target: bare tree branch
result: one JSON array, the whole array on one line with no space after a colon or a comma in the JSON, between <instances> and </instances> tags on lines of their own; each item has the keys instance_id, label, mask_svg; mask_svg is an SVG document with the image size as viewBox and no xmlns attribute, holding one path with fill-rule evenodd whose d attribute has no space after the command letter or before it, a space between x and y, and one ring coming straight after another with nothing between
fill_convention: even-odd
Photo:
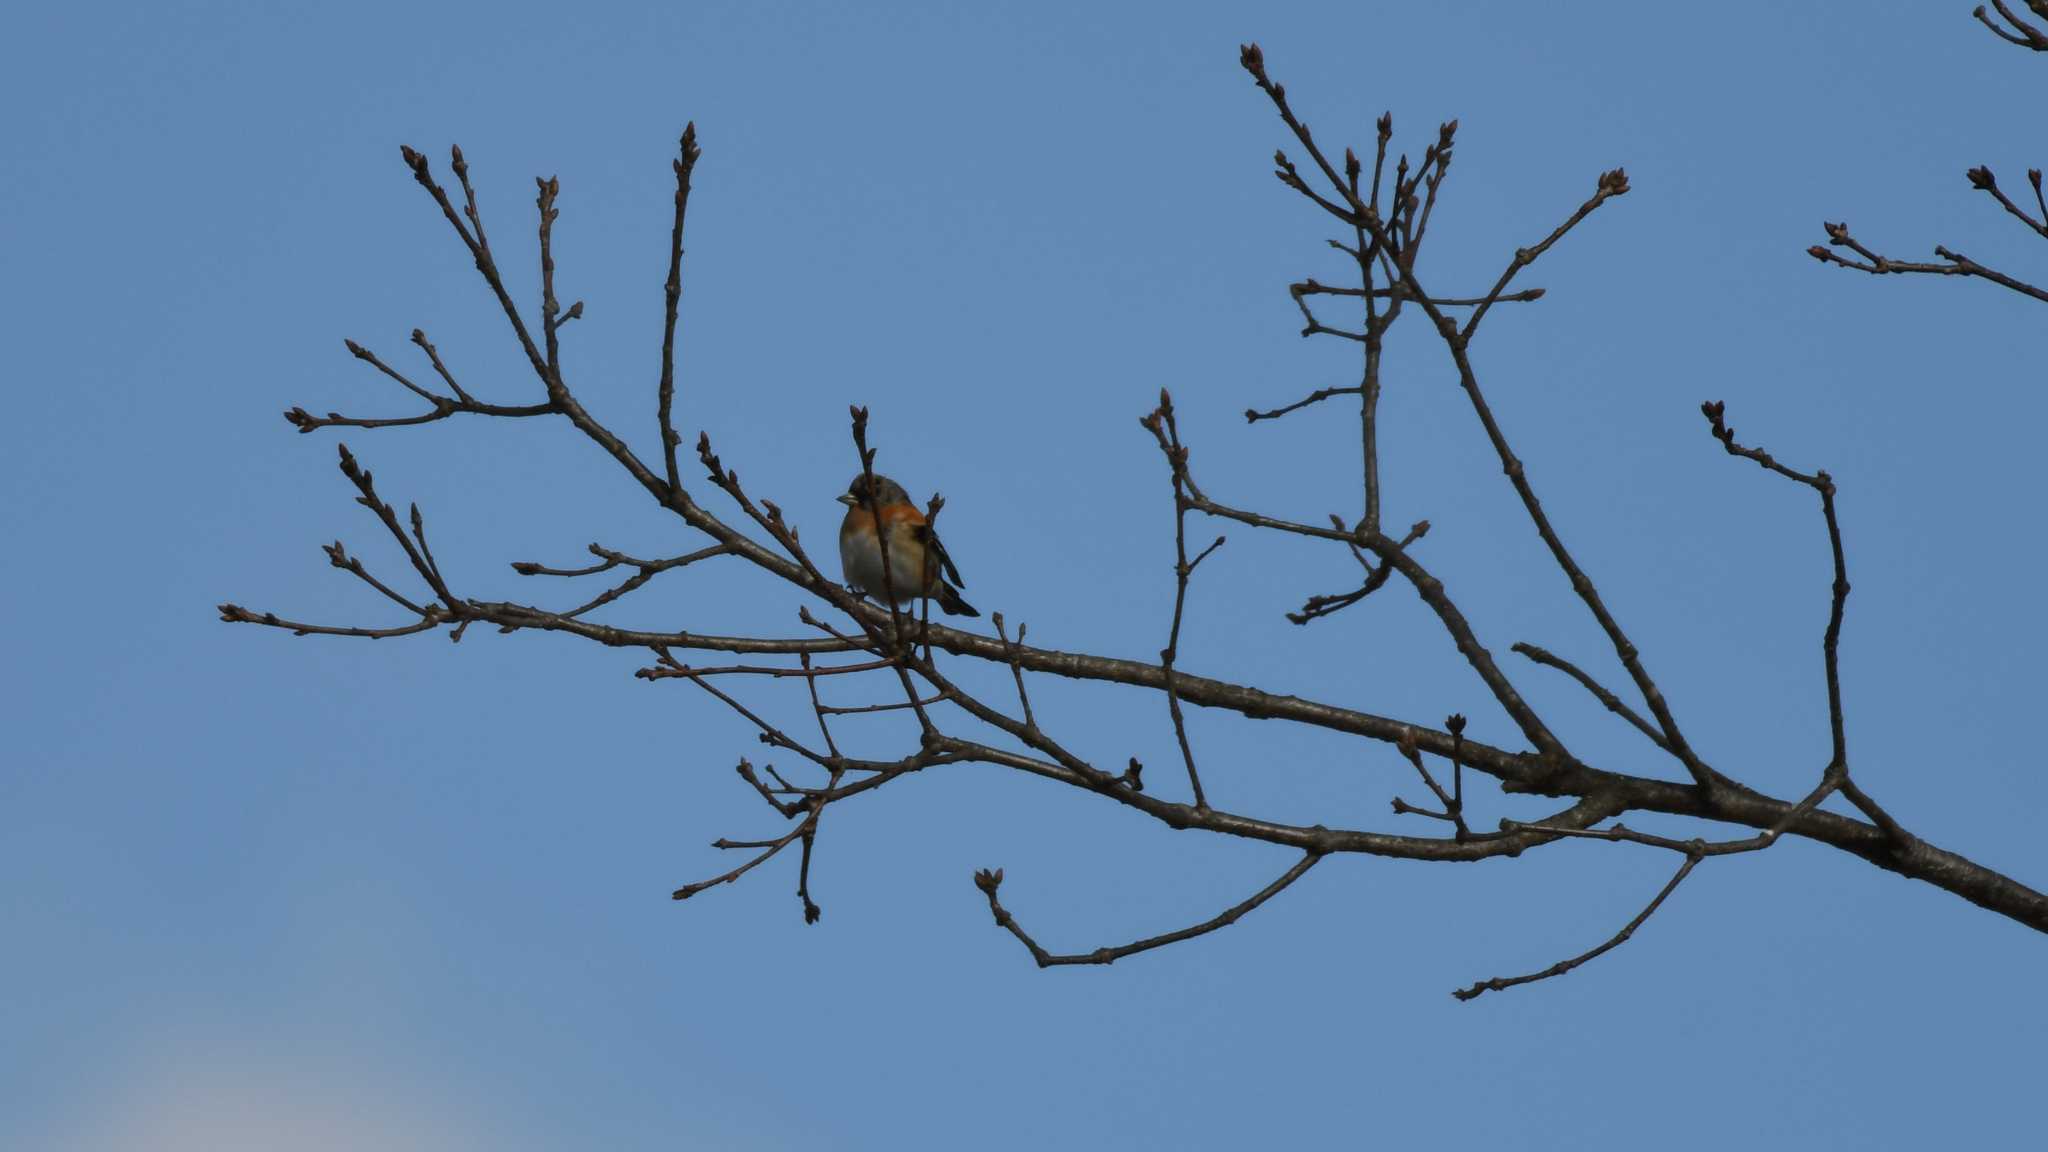
<instances>
[{"instance_id":1,"label":"bare tree branch","mask_svg":"<svg viewBox=\"0 0 2048 1152\"><path fill-rule=\"evenodd\" d=\"M998 890L1003 878L1002 869L976 871L975 884L986 896L996 923L1014 935L1028 950L1039 967L1074 965L1107 965L1127 956L1201 936L1230 925L1291 885L1322 859L1321 855L1311 852L1304 854L1287 872L1258 892L1200 924L1114 947L1101 947L1087 953L1062 955L1049 952L1028 935L998 900Z\"/></svg>"},{"instance_id":2,"label":"bare tree branch","mask_svg":"<svg viewBox=\"0 0 2048 1152\"><path fill-rule=\"evenodd\" d=\"M1828 775L1839 774L1842 792L1888 836L1902 846L1910 846L1913 837L1849 779L1845 728L1839 670L1839 643L1847 597L1852 588L1847 577L1845 555L1835 506L1836 486L1826 470L1808 475L1784 466L1763 449L1743 447L1736 441L1733 429L1725 423L1725 403L1708 401L1701 406L1713 433L1730 455L1750 459L1764 468L1815 490L1820 496L1834 569L1831 610L1823 639L1823 651L1832 753Z\"/></svg>"},{"instance_id":3,"label":"bare tree branch","mask_svg":"<svg viewBox=\"0 0 2048 1152\"><path fill-rule=\"evenodd\" d=\"M2011 43L2037 51L2048 51L2048 34L2019 17L2001 0L1992 0L1993 6L2004 20L2011 26L2011 31L1989 18L1984 6L1980 5L1973 10L1973 16L2001 38ZM2040 0L2027 0L2028 6L2036 15L2048 20L2048 4Z\"/></svg>"},{"instance_id":4,"label":"bare tree branch","mask_svg":"<svg viewBox=\"0 0 2048 1152\"><path fill-rule=\"evenodd\" d=\"M1269 75L1260 48L1246 44L1240 59L1309 160L1303 168L1276 152L1276 176L1320 213L1349 229L1356 284L1289 286L1311 334L1339 335L1363 346L1358 383L1315 391L1283 408L1244 411L1252 424L1353 394L1360 398L1358 522L1332 515L1326 527L1212 498L1197 482L1169 394L1142 420L1166 460L1175 513L1175 582L1168 636L1156 662L1036 647L993 612L994 636L932 622L917 572L893 572L886 547L879 599L864 599L822 571L777 501L749 491L700 434L696 450L710 482L744 517L730 521L699 503L680 481L674 403L683 228L697 150L693 124L679 142L656 406L664 459L652 467L582 405L563 365L558 333L583 307L560 308L554 286L558 180L537 181L540 299L538 339L504 284L461 150L451 150L460 206L415 150L402 150L408 167L456 233L533 369L544 400L523 406L484 405L461 386L423 332L412 333L446 391L418 383L352 342L351 352L430 406L424 415L389 418L287 413L302 433L337 425L370 428L431 423L456 415L559 416L621 468L699 546L653 561L593 544L589 566L512 565L522 575L571 579L622 570L623 579L580 604L559 609L459 595L434 556L416 504L404 524L344 446L341 469L433 595L411 594L377 576L335 541L327 557L410 618L397 626L320 625L223 603L220 618L304 634L380 639L488 623L504 634L536 629L653 655L634 675L651 682L686 681L752 726L760 742L799 758L787 771L740 761L736 773L788 826L713 842L719 850L748 853L743 863L674 891L677 900L738 879L799 844L796 891L807 923L821 915L810 885L824 810L923 770L982 764L1095 796L1163 826L1274 844L1300 854L1294 866L1265 888L1198 925L1091 952L1058 955L1040 946L997 900L1000 870L975 874L995 918L1041 965L1100 964L1213 932L1285 890L1324 857L1336 853L1442 862L1511 858L1572 838L1624 843L1681 854L1683 865L1637 916L1601 945L1532 975L1486 979L1456 993L1462 999L1567 973L1627 941L1702 860L1768 849L1788 834L1830 846L2048 933L2048 895L1911 835L1850 778L1838 650L1849 587L1832 477L1799 472L1736 440L1717 402L1703 408L1724 449L1819 493L1835 572L1823 649L1832 755L1812 789L1795 802L1764 795L1708 766L1691 747L1642 658L1554 527L1488 402L1469 348L1494 303L1539 299L1542 289L1510 290L1515 277L1630 184L1620 168L1599 176L1594 193L1534 245L1516 250L1489 291L1477 296L1432 296L1416 269L1453 156L1457 120L1443 123L1416 163L1391 151L1392 118L1379 117L1371 169L1349 148L1338 166ZM1379 411L1384 345L1407 314L1426 319L1448 355L1479 426L1554 562L1614 649L1648 713L1643 715L1574 664L1526 642L1512 650L1574 678L1597 702L1685 766L1685 780L1601 768L1577 758L1494 658L1488 640L1414 546L1430 528L1420 520L1399 540L1383 531ZM1432 726L1185 670L1180 647L1191 575L1224 541L1188 550L1190 513L1342 548L1364 573L1357 589L1311 597L1288 619L1305 624L1361 602L1398 574L1413 589L1518 734L1510 747L1468 739L1462 714ZM1394 812L1433 820L1431 836L1280 820L1210 804L1186 725L1188 707L1307 727L1391 745L1421 779L1433 808L1386 793ZM1137 758L1115 773L1085 756L1035 716L1025 673L1162 693L1191 788L1189 803L1147 792ZM590 621L660 575L715 556L736 557L766 587L797 597L805 636L741 636ZM1869 272L1927 272L1980 277L2046 300L2039 290L1939 248L1946 265L1907 265L1876 255L1835 224L1821 258ZM1475 833L1467 805L1487 803L1486 789L1557 798L1553 815ZM1714 841L1637 833L1617 819L1639 811L1751 829L1755 834ZM821 745L798 738L740 692L786 692L799 681ZM876 759L847 755L834 732L837 721L904 736L912 745ZM2038 216L2001 192L1987 169L1972 169L1971 181L2034 233L2048 236L2048 206L2031 171ZM955 666L979 663L1007 670L1017 709L982 698ZM850 407L852 445L878 525L868 411ZM1254 757L1207 762L1210 773L1251 780L1277 767ZM1309 299L1361 311L1356 330L1320 321ZM1861 816L1822 811L1821 802L1839 791ZM893 699L838 691L893 682ZM734 662L689 664L701 652L729 653ZM1470 307L1461 324L1444 310Z\"/></svg>"},{"instance_id":5,"label":"bare tree branch","mask_svg":"<svg viewBox=\"0 0 2048 1152\"><path fill-rule=\"evenodd\" d=\"M1590 950L1534 973L1520 976L1483 980L1452 993L1460 1001L1469 1001L1488 991L1497 991L1566 974L1629 940L1637 929L1661 906L1664 901L1691 873L1702 858L1696 855L1688 855L1678 870L1642 911L1613 936Z\"/></svg>"},{"instance_id":6,"label":"bare tree branch","mask_svg":"<svg viewBox=\"0 0 2048 1152\"><path fill-rule=\"evenodd\" d=\"M1933 250L1945 263L1902 261L1878 255L1855 240L1844 223L1827 223L1825 227L1832 245L1848 248L1863 259L1859 260L1844 257L1827 247L1815 245L1806 251L1820 262L1877 275L1894 274L1918 274L1972 277L1986 280L2037 300L2048 301L2048 291L1978 263L1939 244Z\"/></svg>"},{"instance_id":7,"label":"bare tree branch","mask_svg":"<svg viewBox=\"0 0 2048 1152\"><path fill-rule=\"evenodd\" d=\"M1185 518L1190 505L1185 489L1187 450L1181 445L1170 394L1162 388L1159 405L1142 423L1157 437L1169 460L1175 507L1176 585L1169 639L1160 654L1170 715L1198 810L1208 807L1196 767L1175 682L1174 663L1177 657L1188 585L1195 566L1226 542L1222 535L1190 561L1186 547Z\"/></svg>"},{"instance_id":8,"label":"bare tree branch","mask_svg":"<svg viewBox=\"0 0 2048 1152\"><path fill-rule=\"evenodd\" d=\"M669 270L665 285L666 309L658 391L658 419L664 454L667 481L671 489L680 489L676 454L681 439L673 427L671 416L674 392L674 366L675 334L681 290L680 268L683 251L683 235L692 172L701 152L696 142L694 121L686 125L679 144L679 155L673 166L676 181L674 222L671 235Z\"/></svg>"},{"instance_id":9,"label":"bare tree branch","mask_svg":"<svg viewBox=\"0 0 2048 1152\"><path fill-rule=\"evenodd\" d=\"M1619 716L1643 733L1657 747L1668 752L1670 748L1662 733L1616 696L1575 665L1540 647L1522 641L1511 645L1511 650L1523 655L1534 662L1563 671L1583 686L1608 710Z\"/></svg>"}]
</instances>

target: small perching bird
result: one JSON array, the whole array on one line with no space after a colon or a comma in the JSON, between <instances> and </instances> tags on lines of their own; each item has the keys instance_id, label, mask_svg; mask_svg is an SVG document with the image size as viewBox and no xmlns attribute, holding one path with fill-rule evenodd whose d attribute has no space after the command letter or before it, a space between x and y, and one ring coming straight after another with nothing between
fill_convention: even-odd
<instances>
[{"instance_id":1,"label":"small perching bird","mask_svg":"<svg viewBox=\"0 0 2048 1152\"><path fill-rule=\"evenodd\" d=\"M924 596L935 600L946 614L977 617L981 614L963 599L956 585L965 584L925 515L914 505L904 487L879 474L873 475L873 500L867 500L868 474L856 475L838 501L848 506L839 537L843 574L849 587L882 602L892 590L898 604ZM888 541L888 570L885 578L881 542Z\"/></svg>"}]
</instances>

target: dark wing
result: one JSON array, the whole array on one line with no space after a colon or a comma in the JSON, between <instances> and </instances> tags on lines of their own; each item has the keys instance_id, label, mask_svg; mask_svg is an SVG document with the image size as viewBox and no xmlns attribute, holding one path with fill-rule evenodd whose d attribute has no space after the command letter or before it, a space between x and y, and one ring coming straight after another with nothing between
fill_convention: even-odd
<instances>
[{"instance_id":1,"label":"dark wing","mask_svg":"<svg viewBox=\"0 0 2048 1152\"><path fill-rule=\"evenodd\" d=\"M921 523L915 526L914 531L926 546L927 550L937 558L945 574L955 586L964 587L964 582L947 551L929 523Z\"/></svg>"}]
</instances>

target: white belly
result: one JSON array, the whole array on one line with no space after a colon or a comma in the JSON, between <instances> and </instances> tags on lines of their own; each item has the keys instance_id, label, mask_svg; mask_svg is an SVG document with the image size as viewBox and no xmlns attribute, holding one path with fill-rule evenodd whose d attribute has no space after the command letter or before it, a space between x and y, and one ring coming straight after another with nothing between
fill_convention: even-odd
<instances>
[{"instance_id":1,"label":"white belly","mask_svg":"<svg viewBox=\"0 0 2048 1152\"><path fill-rule=\"evenodd\" d=\"M884 587L893 587L898 604L918 596L919 574L917 570L920 557L908 553L901 542L892 542L886 585L881 558L881 551L869 538L854 537L841 540L842 571L847 583L879 601L885 598Z\"/></svg>"}]
</instances>

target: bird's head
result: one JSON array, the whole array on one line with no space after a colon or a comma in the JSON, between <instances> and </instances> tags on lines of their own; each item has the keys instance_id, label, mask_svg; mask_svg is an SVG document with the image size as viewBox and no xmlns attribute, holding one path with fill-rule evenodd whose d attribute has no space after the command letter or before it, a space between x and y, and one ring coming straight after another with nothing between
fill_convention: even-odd
<instances>
[{"instance_id":1,"label":"bird's head","mask_svg":"<svg viewBox=\"0 0 2048 1152\"><path fill-rule=\"evenodd\" d=\"M873 477L873 506L878 507L911 503L909 495L902 486L882 475L876 473ZM869 477L865 472L854 476L846 491L836 498L839 502L850 507L860 507L869 504Z\"/></svg>"}]
</instances>

